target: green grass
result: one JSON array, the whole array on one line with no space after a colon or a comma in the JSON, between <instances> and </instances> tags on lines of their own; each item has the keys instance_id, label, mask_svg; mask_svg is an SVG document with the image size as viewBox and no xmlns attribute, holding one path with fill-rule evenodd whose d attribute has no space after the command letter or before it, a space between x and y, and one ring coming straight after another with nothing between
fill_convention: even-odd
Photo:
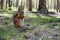
<instances>
[{"instance_id":1,"label":"green grass","mask_svg":"<svg viewBox=\"0 0 60 40\"><path fill-rule=\"evenodd\" d=\"M60 20L60 18L58 18L46 16L41 15L41 14L37 16L36 14L29 14L25 15L27 18L28 20L29 18L32 19L28 22L33 21L30 23L35 24L47 23L51 21L55 22L59 20ZM25 21L25 23L27 22L29 21ZM34 20L34 21L31 20L35 19Z\"/></svg>"},{"instance_id":2,"label":"green grass","mask_svg":"<svg viewBox=\"0 0 60 40\"><path fill-rule=\"evenodd\" d=\"M0 9L0 13L4 13L5 12L6 13L10 10L6 9Z\"/></svg>"},{"instance_id":3,"label":"green grass","mask_svg":"<svg viewBox=\"0 0 60 40\"><path fill-rule=\"evenodd\" d=\"M32 24L33 26L37 26L38 28L38 25L45 24L47 24L46 26L42 27L41 26L42 30L51 30L53 28L49 28L50 24L48 24L50 22L51 20L59 26L58 32L59 30L60 32L60 23L59 22L55 22L59 20L60 20L60 19L53 17L46 16L40 15L37 16L36 14L32 14L28 13L29 14L25 14L26 19L25 19L24 23L26 24L24 25L28 24ZM4 17L3 21L2 19L1 22L3 26L1 27L0 28L1 28L0 33L0 37L4 38L6 40L11 40L10 36L16 35L18 32L14 27L12 24L11 26L12 20L8 19L6 18L8 17ZM22 36L15 39L17 40L25 40L24 35L25 37L25 34L30 32L30 30L27 30L27 32L24 32L24 31L20 33L21 35ZM43 40L46 40L44 39L49 40L51 40L47 38L43 38ZM59 33L59 37L60 39L60 35ZM5 12L7 12L6 10ZM11 13L11 15L12 15L12 14ZM29 21L29 19L30 19L30 20ZM28 21L27 22L27 20L28 20Z\"/></svg>"}]
</instances>

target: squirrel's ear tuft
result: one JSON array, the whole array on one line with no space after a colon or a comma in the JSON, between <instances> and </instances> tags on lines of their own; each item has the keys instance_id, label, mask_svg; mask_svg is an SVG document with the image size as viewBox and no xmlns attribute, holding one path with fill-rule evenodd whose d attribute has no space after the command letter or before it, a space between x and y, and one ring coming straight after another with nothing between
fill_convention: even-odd
<instances>
[{"instance_id":1,"label":"squirrel's ear tuft","mask_svg":"<svg viewBox=\"0 0 60 40\"><path fill-rule=\"evenodd\" d=\"M18 9L18 11L23 10L24 10L24 6L19 6Z\"/></svg>"},{"instance_id":2,"label":"squirrel's ear tuft","mask_svg":"<svg viewBox=\"0 0 60 40\"><path fill-rule=\"evenodd\" d=\"M18 9L19 12L21 10L21 6L19 6Z\"/></svg>"}]
</instances>

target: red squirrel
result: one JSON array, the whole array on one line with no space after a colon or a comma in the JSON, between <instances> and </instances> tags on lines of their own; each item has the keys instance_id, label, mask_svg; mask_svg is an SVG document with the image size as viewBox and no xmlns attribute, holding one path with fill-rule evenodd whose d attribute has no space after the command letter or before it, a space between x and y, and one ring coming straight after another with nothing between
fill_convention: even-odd
<instances>
[{"instance_id":1,"label":"red squirrel","mask_svg":"<svg viewBox=\"0 0 60 40\"><path fill-rule=\"evenodd\" d=\"M19 28L24 25L24 7L23 6L19 6L18 9L18 11L14 14L13 21L15 27L18 28Z\"/></svg>"}]
</instances>

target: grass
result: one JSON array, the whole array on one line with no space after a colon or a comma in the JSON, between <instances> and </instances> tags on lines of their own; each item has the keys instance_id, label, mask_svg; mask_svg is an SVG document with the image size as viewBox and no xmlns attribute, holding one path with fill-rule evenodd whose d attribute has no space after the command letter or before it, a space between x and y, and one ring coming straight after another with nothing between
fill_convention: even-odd
<instances>
[{"instance_id":1,"label":"grass","mask_svg":"<svg viewBox=\"0 0 60 40\"><path fill-rule=\"evenodd\" d=\"M46 16L41 15L41 14L37 16L36 14L28 14L24 16L28 17L26 18L29 19L30 17L31 21L30 19L31 22L34 18L34 22L33 20L32 24L36 24L47 23L51 21L55 22L59 20L60 20L60 18L58 18ZM25 23L28 22L27 20Z\"/></svg>"},{"instance_id":2,"label":"grass","mask_svg":"<svg viewBox=\"0 0 60 40\"><path fill-rule=\"evenodd\" d=\"M6 13L10 10L6 9L0 9L0 13L2 13L6 12Z\"/></svg>"},{"instance_id":3,"label":"grass","mask_svg":"<svg viewBox=\"0 0 60 40\"><path fill-rule=\"evenodd\" d=\"M37 16L36 14L32 14L28 13L27 15L25 12L25 22L24 20L25 25L28 24L32 24L30 25L37 26L38 28L38 24L40 26L42 24L47 24L46 26L42 27L43 30L48 30L51 29L49 30L53 29L48 27L51 25L47 23L49 23L51 20L59 26L58 32L59 30L60 32L60 23L59 22L55 22L59 20L60 20L60 19L53 17L46 16L40 15ZM0 29L1 27L0 33L0 37L4 38L6 40L12 40L11 37L12 36L17 34L18 32L11 23L12 23L12 20L11 19L7 19L7 17L4 17L3 21L2 19L0 23L4 26L1 26ZM19 37L15 39L17 40L25 40L24 36L25 34L30 32L30 30L27 30L27 32L23 32L19 33L22 35ZM46 38L47 40L51 40L47 38ZM59 33L59 37L60 39L60 35ZM43 38L43 40L45 40L45 38ZM0 11L1 11L1 10L0 9ZM6 10L6 12L7 12L7 11ZM11 13L11 15L12 15L12 14Z\"/></svg>"}]
</instances>

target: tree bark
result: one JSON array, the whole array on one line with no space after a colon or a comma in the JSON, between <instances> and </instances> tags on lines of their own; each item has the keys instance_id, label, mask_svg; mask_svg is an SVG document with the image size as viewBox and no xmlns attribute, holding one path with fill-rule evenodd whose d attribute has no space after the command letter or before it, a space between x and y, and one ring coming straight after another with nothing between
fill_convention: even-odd
<instances>
[{"instance_id":1,"label":"tree bark","mask_svg":"<svg viewBox=\"0 0 60 40\"><path fill-rule=\"evenodd\" d=\"M7 7L7 0L6 1L6 9Z\"/></svg>"},{"instance_id":2,"label":"tree bark","mask_svg":"<svg viewBox=\"0 0 60 40\"><path fill-rule=\"evenodd\" d=\"M59 5L59 0L57 0L57 13L58 11L58 5L59 7L58 3Z\"/></svg>"},{"instance_id":3,"label":"tree bark","mask_svg":"<svg viewBox=\"0 0 60 40\"><path fill-rule=\"evenodd\" d=\"M45 7L46 3L45 5L46 0L39 0L39 2L38 11L42 9L44 5Z\"/></svg>"},{"instance_id":4,"label":"tree bark","mask_svg":"<svg viewBox=\"0 0 60 40\"><path fill-rule=\"evenodd\" d=\"M5 0L1 0L1 9L3 9L3 1Z\"/></svg>"},{"instance_id":5,"label":"tree bark","mask_svg":"<svg viewBox=\"0 0 60 40\"><path fill-rule=\"evenodd\" d=\"M9 4L9 10L11 10L12 2L11 0L8 0Z\"/></svg>"},{"instance_id":6,"label":"tree bark","mask_svg":"<svg viewBox=\"0 0 60 40\"><path fill-rule=\"evenodd\" d=\"M16 7L18 7L19 0L16 0Z\"/></svg>"},{"instance_id":7,"label":"tree bark","mask_svg":"<svg viewBox=\"0 0 60 40\"><path fill-rule=\"evenodd\" d=\"M29 0L29 11L32 11L32 0Z\"/></svg>"}]
</instances>

